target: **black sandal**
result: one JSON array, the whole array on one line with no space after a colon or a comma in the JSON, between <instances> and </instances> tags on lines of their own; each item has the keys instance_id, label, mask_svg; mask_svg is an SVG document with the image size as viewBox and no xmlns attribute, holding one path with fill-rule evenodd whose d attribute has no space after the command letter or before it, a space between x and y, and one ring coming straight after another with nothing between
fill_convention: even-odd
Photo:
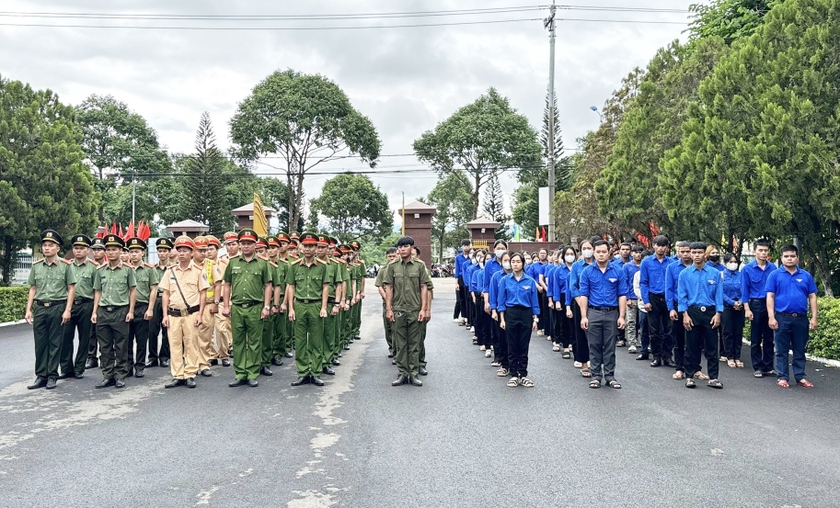
<instances>
[{"instance_id":1,"label":"black sandal","mask_svg":"<svg viewBox=\"0 0 840 508\"><path fill-rule=\"evenodd\" d=\"M692 378L688 378L685 384L686 388L692 388L690 389L696 388L696 385L693 379Z\"/></svg>"},{"instance_id":2,"label":"black sandal","mask_svg":"<svg viewBox=\"0 0 840 508\"><path fill-rule=\"evenodd\" d=\"M719 389L723 389L722 383L717 379L713 379L709 381L708 380L707 386L711 388Z\"/></svg>"},{"instance_id":3,"label":"black sandal","mask_svg":"<svg viewBox=\"0 0 840 508\"><path fill-rule=\"evenodd\" d=\"M619 383L615 380L611 380L607 382L607 386L608 386L615 389L621 389L621 384Z\"/></svg>"},{"instance_id":4,"label":"black sandal","mask_svg":"<svg viewBox=\"0 0 840 508\"><path fill-rule=\"evenodd\" d=\"M593 389L597 389L600 388L601 384L600 380L593 379L589 384L589 387Z\"/></svg>"}]
</instances>

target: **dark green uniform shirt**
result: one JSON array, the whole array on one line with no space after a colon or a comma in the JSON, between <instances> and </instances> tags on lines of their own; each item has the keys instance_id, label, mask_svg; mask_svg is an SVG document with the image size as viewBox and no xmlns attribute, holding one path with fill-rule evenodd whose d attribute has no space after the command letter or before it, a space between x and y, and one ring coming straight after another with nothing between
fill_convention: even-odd
<instances>
[{"instance_id":1,"label":"dark green uniform shirt","mask_svg":"<svg viewBox=\"0 0 840 508\"><path fill-rule=\"evenodd\" d=\"M338 278L339 265L333 260L328 257L326 261L319 260L327 265L325 282L326 280L329 286L328 291L328 298L334 301L336 294L336 286L341 281L336 279Z\"/></svg>"},{"instance_id":2,"label":"dark green uniform shirt","mask_svg":"<svg viewBox=\"0 0 840 508\"><path fill-rule=\"evenodd\" d=\"M310 266L306 266L304 262L304 257L290 264L286 276L286 284L291 285L295 287L295 300L321 300L323 285L331 282L328 278L328 264L321 261L315 258Z\"/></svg>"},{"instance_id":3,"label":"dark green uniform shirt","mask_svg":"<svg viewBox=\"0 0 840 508\"><path fill-rule=\"evenodd\" d=\"M224 273L224 282L231 284L231 303L236 305L256 302L263 303L265 295L265 285L272 282L271 267L267 262L255 256L250 261L246 261L243 256L239 255L230 259Z\"/></svg>"},{"instance_id":4,"label":"dark green uniform shirt","mask_svg":"<svg viewBox=\"0 0 840 508\"><path fill-rule=\"evenodd\" d=\"M401 259L388 265L387 269L382 281L384 285L393 287L393 294L392 309L396 312L420 311L422 306L421 295L421 285L427 285L431 282L423 261L413 260L404 263Z\"/></svg>"},{"instance_id":5,"label":"dark green uniform shirt","mask_svg":"<svg viewBox=\"0 0 840 508\"><path fill-rule=\"evenodd\" d=\"M75 298L83 298L94 299L94 290L93 286L96 274L97 266L92 260L86 259L84 263L78 265L75 261L70 265L76 279Z\"/></svg>"},{"instance_id":6,"label":"dark green uniform shirt","mask_svg":"<svg viewBox=\"0 0 840 508\"><path fill-rule=\"evenodd\" d=\"M68 296L68 286L76 284L76 279L70 263L56 256L55 261L49 265L44 258L33 263L28 279L28 285L37 287L34 298L35 301L51 301L66 300Z\"/></svg>"},{"instance_id":7,"label":"dark green uniform shirt","mask_svg":"<svg viewBox=\"0 0 840 508\"><path fill-rule=\"evenodd\" d=\"M155 286L159 284L158 273L160 271L146 264L141 264L140 266L134 267L135 273L135 278L137 291L136 296L136 302L141 303L149 303L150 300L151 286Z\"/></svg>"},{"instance_id":8,"label":"dark green uniform shirt","mask_svg":"<svg viewBox=\"0 0 840 508\"><path fill-rule=\"evenodd\" d=\"M94 281L94 290L102 292L99 303L99 307L122 306L127 306L130 302L130 289L136 286L135 272L133 268L128 265L119 264L116 268L111 269L108 263L96 270L96 277Z\"/></svg>"},{"instance_id":9,"label":"dark green uniform shirt","mask_svg":"<svg viewBox=\"0 0 840 508\"><path fill-rule=\"evenodd\" d=\"M285 293L286 285L286 273L288 269L289 265L288 261L283 260L278 258L277 265L274 269L274 274L273 281L275 287L280 287L281 291L281 300Z\"/></svg>"}]
</instances>

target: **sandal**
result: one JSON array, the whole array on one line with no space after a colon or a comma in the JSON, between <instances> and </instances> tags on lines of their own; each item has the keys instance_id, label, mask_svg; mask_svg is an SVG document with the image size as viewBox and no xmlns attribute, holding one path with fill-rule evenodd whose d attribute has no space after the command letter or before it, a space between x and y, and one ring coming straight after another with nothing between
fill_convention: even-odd
<instances>
[{"instance_id":1,"label":"sandal","mask_svg":"<svg viewBox=\"0 0 840 508\"><path fill-rule=\"evenodd\" d=\"M740 360L736 360L735 363L737 368L744 368L744 363Z\"/></svg>"},{"instance_id":2,"label":"sandal","mask_svg":"<svg viewBox=\"0 0 840 508\"><path fill-rule=\"evenodd\" d=\"M683 371L679 370L672 375L672 379L677 380L681 380L685 378L685 375Z\"/></svg>"},{"instance_id":3,"label":"sandal","mask_svg":"<svg viewBox=\"0 0 840 508\"><path fill-rule=\"evenodd\" d=\"M497 371L497 376L500 377L507 377L509 374L509 370L505 368L502 368Z\"/></svg>"},{"instance_id":4,"label":"sandal","mask_svg":"<svg viewBox=\"0 0 840 508\"><path fill-rule=\"evenodd\" d=\"M813 383L812 383L806 379L799 380L796 384L804 388L812 388L814 387Z\"/></svg>"},{"instance_id":5,"label":"sandal","mask_svg":"<svg viewBox=\"0 0 840 508\"><path fill-rule=\"evenodd\" d=\"M575 361L573 364L574 367L577 368L582 368L582 366L583 366L581 362Z\"/></svg>"},{"instance_id":6,"label":"sandal","mask_svg":"<svg viewBox=\"0 0 840 508\"><path fill-rule=\"evenodd\" d=\"M511 377L507 384L508 387L515 387L519 386L521 380L517 377Z\"/></svg>"},{"instance_id":7,"label":"sandal","mask_svg":"<svg viewBox=\"0 0 840 508\"><path fill-rule=\"evenodd\" d=\"M693 379L691 378L690 378L686 380L685 385L686 388L690 388L691 389L696 388L696 385Z\"/></svg>"},{"instance_id":8,"label":"sandal","mask_svg":"<svg viewBox=\"0 0 840 508\"><path fill-rule=\"evenodd\" d=\"M493 367L500 367L501 365L502 364L498 361L495 361L490 364Z\"/></svg>"},{"instance_id":9,"label":"sandal","mask_svg":"<svg viewBox=\"0 0 840 508\"><path fill-rule=\"evenodd\" d=\"M558 352L562 350L561 349L560 345L556 344L555 344L552 349L554 352Z\"/></svg>"},{"instance_id":10,"label":"sandal","mask_svg":"<svg viewBox=\"0 0 840 508\"><path fill-rule=\"evenodd\" d=\"M563 352L561 356L564 359L570 359L571 357L571 355L569 351L567 350Z\"/></svg>"},{"instance_id":11,"label":"sandal","mask_svg":"<svg viewBox=\"0 0 840 508\"><path fill-rule=\"evenodd\" d=\"M587 368L585 369L581 369L580 372L581 376L585 378L590 378L593 376L592 375L591 371Z\"/></svg>"},{"instance_id":12,"label":"sandal","mask_svg":"<svg viewBox=\"0 0 840 508\"><path fill-rule=\"evenodd\" d=\"M696 379L703 380L708 380L709 378L709 376L701 371L697 371L694 375L693 377Z\"/></svg>"},{"instance_id":13,"label":"sandal","mask_svg":"<svg viewBox=\"0 0 840 508\"><path fill-rule=\"evenodd\" d=\"M707 386L711 388L719 389L723 388L722 384L719 380L715 379L711 379L713 380L708 381Z\"/></svg>"},{"instance_id":14,"label":"sandal","mask_svg":"<svg viewBox=\"0 0 840 508\"><path fill-rule=\"evenodd\" d=\"M486 351L486 347L485 345L481 345L479 349L481 351Z\"/></svg>"},{"instance_id":15,"label":"sandal","mask_svg":"<svg viewBox=\"0 0 840 508\"><path fill-rule=\"evenodd\" d=\"M728 357L724 356L720 356L719 359L720 362L728 362Z\"/></svg>"},{"instance_id":16,"label":"sandal","mask_svg":"<svg viewBox=\"0 0 840 508\"><path fill-rule=\"evenodd\" d=\"M736 361L731 359L730 358L727 362L728 367L731 368L736 368Z\"/></svg>"},{"instance_id":17,"label":"sandal","mask_svg":"<svg viewBox=\"0 0 840 508\"><path fill-rule=\"evenodd\" d=\"M529 388L535 387L533 381L526 377L522 377L520 380L520 384L524 387Z\"/></svg>"},{"instance_id":18,"label":"sandal","mask_svg":"<svg viewBox=\"0 0 840 508\"><path fill-rule=\"evenodd\" d=\"M593 389L597 389L600 388L601 385L600 380L596 380L594 379L589 383L589 387Z\"/></svg>"},{"instance_id":19,"label":"sandal","mask_svg":"<svg viewBox=\"0 0 840 508\"><path fill-rule=\"evenodd\" d=\"M785 389L789 389L790 387L790 385L788 381L784 379L780 379L777 381L777 385L781 388Z\"/></svg>"},{"instance_id":20,"label":"sandal","mask_svg":"<svg viewBox=\"0 0 840 508\"><path fill-rule=\"evenodd\" d=\"M608 386L615 389L621 389L621 384L619 383L615 380L611 380L607 382L607 386Z\"/></svg>"}]
</instances>

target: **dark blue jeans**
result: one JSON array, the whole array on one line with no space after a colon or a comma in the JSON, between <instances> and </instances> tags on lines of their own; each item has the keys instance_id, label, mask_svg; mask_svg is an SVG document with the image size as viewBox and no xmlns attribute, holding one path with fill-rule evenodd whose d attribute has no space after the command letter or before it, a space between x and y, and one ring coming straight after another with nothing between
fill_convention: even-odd
<instances>
[{"instance_id":1,"label":"dark blue jeans","mask_svg":"<svg viewBox=\"0 0 840 508\"><path fill-rule=\"evenodd\" d=\"M767 372L773 369L774 349L774 343L773 332L769 327L765 299L751 299L749 303L750 309L754 315L751 325L750 341L751 343L750 349L752 366L754 371L758 371Z\"/></svg>"},{"instance_id":2,"label":"dark blue jeans","mask_svg":"<svg viewBox=\"0 0 840 508\"><path fill-rule=\"evenodd\" d=\"M805 369L806 364L805 351L809 336L809 322L806 316L791 317L776 313L776 318L780 327L775 332L775 368L779 379L789 380L788 361L788 353L791 349L793 353L792 368L796 383L806 378Z\"/></svg>"},{"instance_id":3,"label":"dark blue jeans","mask_svg":"<svg viewBox=\"0 0 840 508\"><path fill-rule=\"evenodd\" d=\"M638 327L641 338L641 353L650 352L650 336L648 322L648 313L639 311L639 322Z\"/></svg>"}]
</instances>

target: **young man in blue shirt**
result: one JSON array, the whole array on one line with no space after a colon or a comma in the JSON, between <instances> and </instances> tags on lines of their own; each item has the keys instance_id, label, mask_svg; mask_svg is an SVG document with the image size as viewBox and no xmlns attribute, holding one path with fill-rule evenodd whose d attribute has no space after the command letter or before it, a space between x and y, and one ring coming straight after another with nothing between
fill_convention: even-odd
<instances>
[{"instance_id":1,"label":"young man in blue shirt","mask_svg":"<svg viewBox=\"0 0 840 508\"><path fill-rule=\"evenodd\" d=\"M673 339L671 332L669 311L666 302L665 291L666 269L673 260L668 257L670 242L666 236L660 235L653 239L654 255L644 259L640 266L640 288L642 296L642 304L648 312L648 324L650 332L650 347L653 360L650 367L667 366L676 366L670 358L670 353L673 349Z\"/></svg>"},{"instance_id":2,"label":"young man in blue shirt","mask_svg":"<svg viewBox=\"0 0 840 508\"><path fill-rule=\"evenodd\" d=\"M695 388L694 375L700 371L701 351L705 352L710 381L706 385L712 388L721 389L722 385L718 379L719 369L717 329L720 325L721 314L723 310L723 287L721 274L717 269L706 265L705 254L706 244L702 242L690 243L690 255L693 263L680 272L678 282L678 311L682 313L682 322L686 335L686 353L685 362L687 379L685 386L689 388Z\"/></svg>"},{"instance_id":3,"label":"young man in blue shirt","mask_svg":"<svg viewBox=\"0 0 840 508\"><path fill-rule=\"evenodd\" d=\"M759 378L773 374L774 344L773 333L769 326L766 299L766 283L770 274L778 268L768 261L770 243L766 240L757 240L754 248L755 260L743 267L741 281L741 292L744 304L745 318L751 322L750 341L751 360L754 372L754 377Z\"/></svg>"},{"instance_id":4,"label":"young man in blue shirt","mask_svg":"<svg viewBox=\"0 0 840 508\"><path fill-rule=\"evenodd\" d=\"M592 377L589 388L600 388L602 376L609 387L620 389L621 385L615 379L615 353L618 331L625 326L626 297L629 289L624 271L610 262L607 241L599 240L593 243L596 262L584 269L580 276L581 314L581 328L587 331L590 353L590 370Z\"/></svg>"},{"instance_id":5,"label":"young man in blue shirt","mask_svg":"<svg viewBox=\"0 0 840 508\"><path fill-rule=\"evenodd\" d=\"M686 331L683 326L683 312L678 310L678 282L681 272L692 265L691 243L686 241L679 241L674 245L679 260L670 264L666 270L666 283L665 287L666 303L671 321L671 334L674 338L675 346L673 352L675 371L672 378L676 380L682 380L685 376L685 365Z\"/></svg>"},{"instance_id":6,"label":"young man in blue shirt","mask_svg":"<svg viewBox=\"0 0 840 508\"><path fill-rule=\"evenodd\" d=\"M465 265L470 263L471 244L470 240L461 240L461 253L455 257L454 277L456 278L456 306L460 315L460 320L456 315L455 319L460 321L458 326L463 326L467 324L468 310L468 306L466 298L466 285L463 277L464 273Z\"/></svg>"},{"instance_id":7,"label":"young man in blue shirt","mask_svg":"<svg viewBox=\"0 0 840 508\"><path fill-rule=\"evenodd\" d=\"M806 379L805 366L806 366L805 351L809 337L809 331L817 328L818 307L817 302L817 287L811 274L799 268L798 247L791 245L786 245L781 248L781 258L783 269L776 270L769 275L766 286L767 310L769 327L775 331L775 368L778 376L777 385L782 388L789 388L788 359L788 351L793 350L793 372L797 385L806 388L812 388L813 384ZM806 316L810 307L810 319Z\"/></svg>"},{"instance_id":8,"label":"young man in blue shirt","mask_svg":"<svg viewBox=\"0 0 840 508\"><path fill-rule=\"evenodd\" d=\"M625 272L630 290L628 294L626 318L625 336L628 346L628 353L635 354L640 348L640 327L637 327L638 320L638 300L633 289L633 280L635 275L639 270L644 247L640 245L634 245L631 250L631 261L623 265L622 269Z\"/></svg>"}]
</instances>

